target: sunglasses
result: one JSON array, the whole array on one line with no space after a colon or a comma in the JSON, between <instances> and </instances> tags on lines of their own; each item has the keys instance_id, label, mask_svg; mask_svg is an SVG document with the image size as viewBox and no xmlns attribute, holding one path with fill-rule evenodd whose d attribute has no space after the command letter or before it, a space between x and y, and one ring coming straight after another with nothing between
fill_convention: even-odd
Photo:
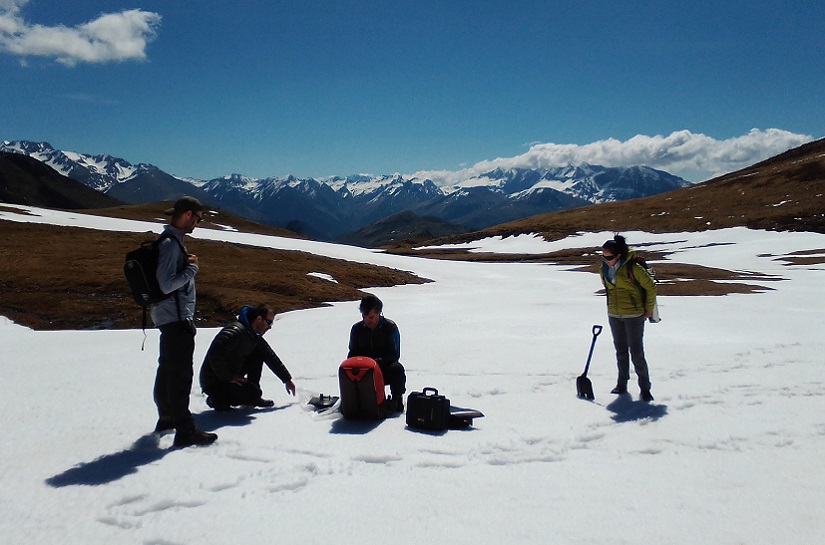
<instances>
[{"instance_id":1,"label":"sunglasses","mask_svg":"<svg viewBox=\"0 0 825 545\"><path fill-rule=\"evenodd\" d=\"M273 323L274 320L271 320L264 318L264 321L271 327Z\"/></svg>"},{"instance_id":2,"label":"sunglasses","mask_svg":"<svg viewBox=\"0 0 825 545\"><path fill-rule=\"evenodd\" d=\"M618 255L604 255L602 256L605 261L610 261L614 260L617 256Z\"/></svg>"}]
</instances>

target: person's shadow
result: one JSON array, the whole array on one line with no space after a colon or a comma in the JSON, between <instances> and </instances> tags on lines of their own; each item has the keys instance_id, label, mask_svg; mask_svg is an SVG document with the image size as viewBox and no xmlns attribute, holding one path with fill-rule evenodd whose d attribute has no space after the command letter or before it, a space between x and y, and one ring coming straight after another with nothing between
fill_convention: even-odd
<instances>
[{"instance_id":1,"label":"person's shadow","mask_svg":"<svg viewBox=\"0 0 825 545\"><path fill-rule=\"evenodd\" d=\"M667 406L639 400L634 401L630 394L620 394L615 400L606 406L608 410L614 413L612 417L613 421L621 423L648 419L655 421L667 415Z\"/></svg>"},{"instance_id":2,"label":"person's shadow","mask_svg":"<svg viewBox=\"0 0 825 545\"><path fill-rule=\"evenodd\" d=\"M46 484L56 488L74 485L81 485L94 486L110 483L130 474L136 473L139 467L161 459L171 450L159 447L160 437L153 432L140 437L127 449L115 453L104 455L90 462L82 463L61 473L46 479Z\"/></svg>"},{"instance_id":3,"label":"person's shadow","mask_svg":"<svg viewBox=\"0 0 825 545\"><path fill-rule=\"evenodd\" d=\"M101 456L89 462L85 462L44 480L48 485L57 488L74 485L96 486L110 483L137 472L140 467L157 461L178 448L173 446L165 448L160 446L160 435L153 433L149 433L141 436L128 448L121 451ZM252 422L258 414L283 410L287 406L262 409L239 409L227 412L207 411L197 416L198 426L205 431L212 431L225 427L245 426Z\"/></svg>"},{"instance_id":4,"label":"person's shadow","mask_svg":"<svg viewBox=\"0 0 825 545\"><path fill-rule=\"evenodd\" d=\"M330 430L330 434L363 435L368 433L378 427L385 419L373 420L366 419L362 420L356 419L347 419L342 417L333 421Z\"/></svg>"}]
</instances>

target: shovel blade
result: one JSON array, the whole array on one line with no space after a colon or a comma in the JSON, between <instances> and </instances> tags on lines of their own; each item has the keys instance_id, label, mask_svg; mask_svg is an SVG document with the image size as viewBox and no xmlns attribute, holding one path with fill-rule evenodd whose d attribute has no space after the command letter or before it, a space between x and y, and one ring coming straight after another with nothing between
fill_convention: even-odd
<instances>
[{"instance_id":1,"label":"shovel blade","mask_svg":"<svg viewBox=\"0 0 825 545\"><path fill-rule=\"evenodd\" d=\"M577 392L578 397L590 400L594 400L594 394L592 384L590 379L583 375L578 377L576 382Z\"/></svg>"}]
</instances>

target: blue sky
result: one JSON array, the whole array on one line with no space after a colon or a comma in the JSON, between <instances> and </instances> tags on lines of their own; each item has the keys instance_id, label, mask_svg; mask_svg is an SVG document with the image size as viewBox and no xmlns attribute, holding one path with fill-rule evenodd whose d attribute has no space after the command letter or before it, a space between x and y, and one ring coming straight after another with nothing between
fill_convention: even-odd
<instances>
[{"instance_id":1,"label":"blue sky","mask_svg":"<svg viewBox=\"0 0 825 545\"><path fill-rule=\"evenodd\" d=\"M752 163L825 134L825 28L820 1L691 1L681 2L418 0L414 1L250 0L244 2L165 0L102 1L0 0L0 139L49 141L55 148L93 154L106 153L137 162L153 163L169 173L205 179L235 173L256 177L420 173L445 178L497 166L544 166L583 161L607 165L648 164L696 181Z\"/></svg>"}]
</instances>

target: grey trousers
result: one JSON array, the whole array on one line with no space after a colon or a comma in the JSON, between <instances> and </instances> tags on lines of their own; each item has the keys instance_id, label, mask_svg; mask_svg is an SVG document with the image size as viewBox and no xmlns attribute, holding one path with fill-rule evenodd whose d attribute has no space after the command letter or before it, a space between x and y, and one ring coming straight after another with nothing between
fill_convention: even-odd
<instances>
[{"instance_id":1,"label":"grey trousers","mask_svg":"<svg viewBox=\"0 0 825 545\"><path fill-rule=\"evenodd\" d=\"M636 318L620 318L608 317L609 323L611 329L616 356L618 372L618 379L617 384L621 385L627 383L630 377L629 365L632 360L641 391L650 390L651 385L648 368L644 353L643 338L646 318L641 316Z\"/></svg>"}]
</instances>

